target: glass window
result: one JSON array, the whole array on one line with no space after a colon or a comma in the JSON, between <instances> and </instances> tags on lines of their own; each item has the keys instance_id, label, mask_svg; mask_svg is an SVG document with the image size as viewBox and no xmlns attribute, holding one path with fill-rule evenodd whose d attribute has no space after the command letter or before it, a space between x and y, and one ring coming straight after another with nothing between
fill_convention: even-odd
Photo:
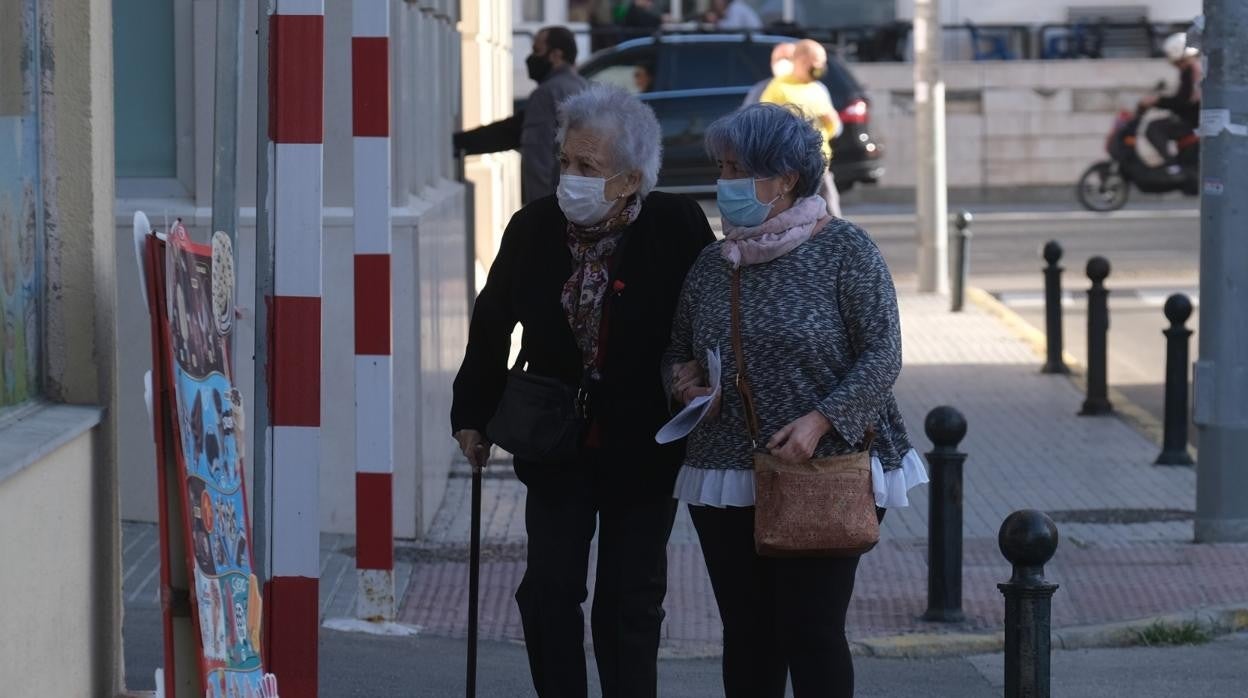
<instances>
[{"instance_id":1,"label":"glass window","mask_svg":"<svg viewBox=\"0 0 1248 698\"><path fill-rule=\"evenodd\" d=\"M522 21L527 22L541 22L545 20L544 5L545 0L521 0L520 15Z\"/></svg>"},{"instance_id":2,"label":"glass window","mask_svg":"<svg viewBox=\"0 0 1248 698\"><path fill-rule=\"evenodd\" d=\"M770 75L769 69L770 44L763 52L767 57L761 60L751 56L750 48L754 45L744 42L696 42L685 44L675 44L671 46L672 60L667 63L672 72L667 83L671 89L689 89L748 86Z\"/></svg>"},{"instance_id":3,"label":"glass window","mask_svg":"<svg viewBox=\"0 0 1248 698\"><path fill-rule=\"evenodd\" d=\"M568 22L589 22L595 4L605 4L600 0L593 1L589 0L568 0Z\"/></svg>"},{"instance_id":4,"label":"glass window","mask_svg":"<svg viewBox=\"0 0 1248 698\"><path fill-rule=\"evenodd\" d=\"M40 71L36 0L0 3L0 409L33 398L38 393L41 337L40 299L42 255L42 204L37 77Z\"/></svg>"},{"instance_id":5,"label":"glass window","mask_svg":"<svg viewBox=\"0 0 1248 698\"><path fill-rule=\"evenodd\" d=\"M583 74L592 81L620 87L634 94L653 91L656 87L657 71L656 52L652 47L627 50L607 57L584 67Z\"/></svg>"},{"instance_id":6,"label":"glass window","mask_svg":"<svg viewBox=\"0 0 1248 698\"><path fill-rule=\"evenodd\" d=\"M802 26L822 28L835 28L865 26L883 26L895 21L897 3L893 0L795 0L796 20Z\"/></svg>"},{"instance_id":7,"label":"glass window","mask_svg":"<svg viewBox=\"0 0 1248 698\"><path fill-rule=\"evenodd\" d=\"M177 174L175 119L174 0L113 0L114 58L115 147L117 177L174 178Z\"/></svg>"}]
</instances>

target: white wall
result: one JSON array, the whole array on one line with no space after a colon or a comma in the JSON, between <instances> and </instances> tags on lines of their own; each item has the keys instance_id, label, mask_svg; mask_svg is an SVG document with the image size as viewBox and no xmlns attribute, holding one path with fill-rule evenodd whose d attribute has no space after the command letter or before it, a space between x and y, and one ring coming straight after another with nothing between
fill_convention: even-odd
<instances>
[{"instance_id":1,"label":"white wall","mask_svg":"<svg viewBox=\"0 0 1248 698\"><path fill-rule=\"evenodd\" d=\"M511 115L513 103L512 15L508 3L465 3L460 28L463 38L462 60L463 106L463 128L468 129L493 122ZM467 178L473 185L475 277L483 283L485 273L494 258L502 232L512 212L520 208L519 174L520 160L517 152L511 152L469 157L465 165Z\"/></svg>"},{"instance_id":2,"label":"white wall","mask_svg":"<svg viewBox=\"0 0 1248 698\"><path fill-rule=\"evenodd\" d=\"M396 536L410 538L422 536L440 501L454 450L449 424L448 372L458 369L458 359L419 347L427 333L453 343L442 350L460 352L465 344L469 278L464 187L456 182L450 136L457 127L461 101L458 82L461 42L445 0L419 2L391 1L393 284L396 428L394 495ZM322 443L320 520L323 531L351 533L355 530L352 254L352 153L350 79L350 3L326 3L324 175ZM119 279L120 326L129 348L121 366L122 500L124 518L155 520L154 448L142 398L142 374L150 368L147 310L133 272ZM255 42L245 40L242 98L240 106L238 199L243 208L238 233L238 297L244 316L237 324L235 379L250 407L254 382L253 363L244 360L254 347ZM206 239L211 200L211 118L194 120L194 185L188 198L138 196L117 200L117 235L128 240L133 210L144 209L155 225L181 215L198 239ZM215 24L215 2L196 0L194 10L193 113L212 114L212 52ZM246 37L254 36L254 0L248 3ZM133 270L132 253L118 249L118 264Z\"/></svg>"},{"instance_id":3,"label":"white wall","mask_svg":"<svg viewBox=\"0 0 1248 698\"><path fill-rule=\"evenodd\" d=\"M18 696L79 696L102 695L90 660L98 651L91 628L96 616L96 599L100 586L95 576L95 523L93 519L93 434L89 431L0 483L0 558L6 561L0 570L0 626L10 634L0 653L0 677L4 677L3 695Z\"/></svg>"},{"instance_id":4,"label":"white wall","mask_svg":"<svg viewBox=\"0 0 1248 698\"><path fill-rule=\"evenodd\" d=\"M1099 60L1095 61L995 62L947 63L942 70L946 81L948 178L949 187L1000 187L1072 185L1089 164L1104 157L1104 142L1119 109L1130 108L1162 78L1175 83L1174 69L1162 60ZM912 67L905 64L864 64L853 67L857 76L867 87L872 104L872 129L884 143L886 174L881 187L914 187L915 161Z\"/></svg>"},{"instance_id":5,"label":"white wall","mask_svg":"<svg viewBox=\"0 0 1248 698\"><path fill-rule=\"evenodd\" d=\"M0 605L0 628L23 628L22 641L6 643L6 651L0 654L0 675L5 676L6 689L16 695L85 695L92 694L90 664L65 659L91 657L91 634L85 631L92 614L92 568L91 477L91 438L84 435L8 480L0 490L0 529L7 533L0 538L0 556L9 561L0 577L0 597L10 601ZM30 632L39 627L53 632Z\"/></svg>"},{"instance_id":6,"label":"white wall","mask_svg":"<svg viewBox=\"0 0 1248 698\"><path fill-rule=\"evenodd\" d=\"M1153 22L1188 22L1201 13L1202 0L1061 0L1057 1L1013 0L994 0L987 2L980 0L941 0L942 22L946 24L959 24L969 20L978 24L1028 24L1063 23L1067 21L1069 8L1098 7L1146 7L1149 20ZM897 19L909 21L914 15L914 0L897 0Z\"/></svg>"}]
</instances>

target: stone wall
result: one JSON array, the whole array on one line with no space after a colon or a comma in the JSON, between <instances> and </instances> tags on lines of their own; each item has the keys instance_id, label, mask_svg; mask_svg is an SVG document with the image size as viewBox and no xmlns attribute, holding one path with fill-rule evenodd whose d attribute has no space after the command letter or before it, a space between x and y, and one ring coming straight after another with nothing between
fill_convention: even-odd
<instances>
[{"instance_id":1,"label":"stone wall","mask_svg":"<svg viewBox=\"0 0 1248 698\"><path fill-rule=\"evenodd\" d=\"M1091 162L1105 157L1104 144L1118 110L1132 107L1161 80L1168 80L1173 90L1178 74L1163 60L1100 60L1092 61L996 62L949 62L942 67L946 86L948 181L950 188L985 188L1072 185ZM870 95L872 131L884 143L886 172L881 188L913 188L916 172L914 131L913 68L908 64L858 64L851 67Z\"/></svg>"}]
</instances>

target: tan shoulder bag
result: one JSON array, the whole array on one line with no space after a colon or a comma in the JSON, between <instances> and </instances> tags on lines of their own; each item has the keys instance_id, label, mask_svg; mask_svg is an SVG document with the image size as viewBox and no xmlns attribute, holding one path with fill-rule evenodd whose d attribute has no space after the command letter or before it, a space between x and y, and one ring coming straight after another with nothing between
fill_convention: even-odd
<instances>
[{"instance_id":1,"label":"tan shoulder bag","mask_svg":"<svg viewBox=\"0 0 1248 698\"><path fill-rule=\"evenodd\" d=\"M731 338L737 365L736 387L743 401L746 420L754 450L753 457L755 477L755 543L758 554L773 557L852 557L869 551L879 541L879 528L871 479L870 448L875 435L873 428L866 434L862 450L853 454L810 459L798 464L781 460L759 446L759 423L748 379L741 337L740 268L733 271L731 290Z\"/></svg>"}]
</instances>

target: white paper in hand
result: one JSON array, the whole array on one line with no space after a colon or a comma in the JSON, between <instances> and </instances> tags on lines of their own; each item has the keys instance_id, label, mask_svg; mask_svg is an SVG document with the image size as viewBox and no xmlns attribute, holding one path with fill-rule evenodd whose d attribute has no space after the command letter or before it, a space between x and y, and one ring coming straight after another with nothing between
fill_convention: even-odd
<instances>
[{"instance_id":1,"label":"white paper in hand","mask_svg":"<svg viewBox=\"0 0 1248 698\"><path fill-rule=\"evenodd\" d=\"M666 444L687 437L705 417L720 394L721 384L721 359L719 348L707 349L707 372L712 390L711 394L695 398L679 413L659 430L655 438L659 444Z\"/></svg>"}]
</instances>

